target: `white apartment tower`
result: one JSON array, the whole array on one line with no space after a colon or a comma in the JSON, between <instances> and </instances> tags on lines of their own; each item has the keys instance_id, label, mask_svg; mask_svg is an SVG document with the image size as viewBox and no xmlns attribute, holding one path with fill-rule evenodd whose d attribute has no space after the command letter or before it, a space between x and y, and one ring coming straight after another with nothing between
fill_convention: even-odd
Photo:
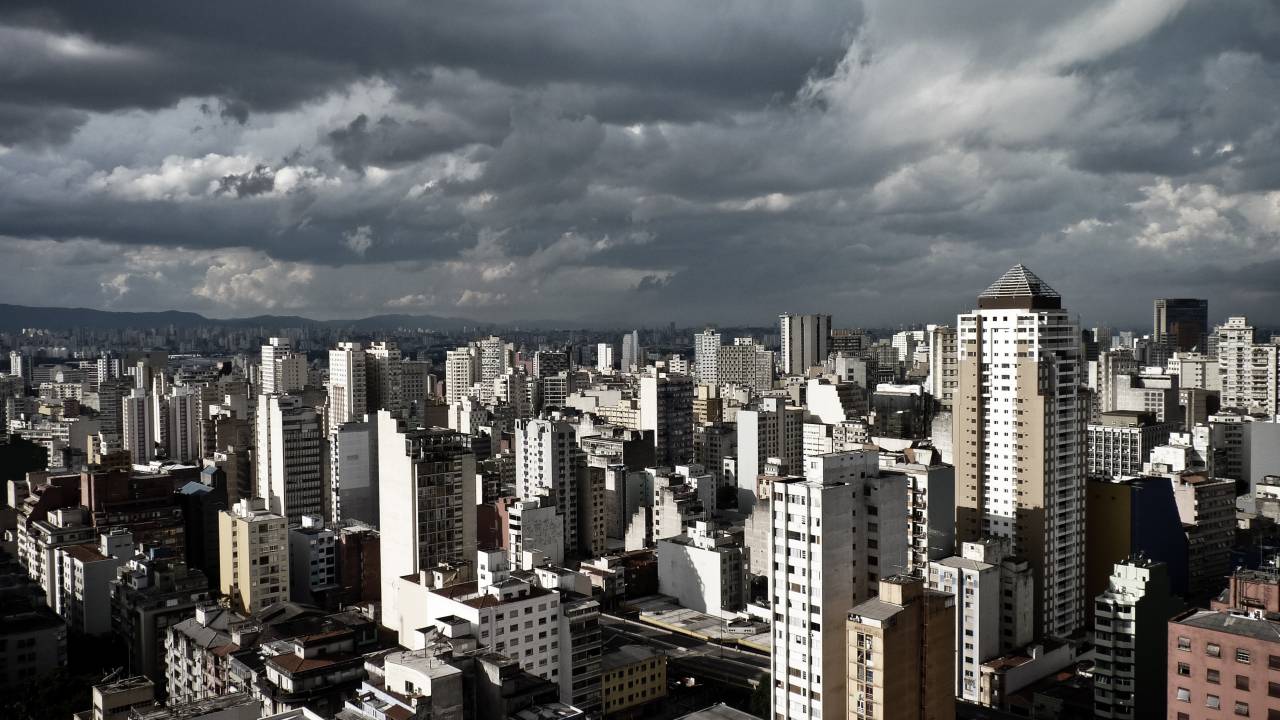
<instances>
[{"instance_id":1,"label":"white apartment tower","mask_svg":"<svg viewBox=\"0 0 1280 720\"><path fill-rule=\"evenodd\" d=\"M1280 373L1280 344L1274 341L1269 344L1255 343L1255 332L1246 317L1232 317L1217 329L1217 352L1221 392L1221 406L1269 415L1280 413L1278 401Z\"/></svg>"},{"instance_id":2,"label":"white apartment tower","mask_svg":"<svg viewBox=\"0 0 1280 720\"><path fill-rule=\"evenodd\" d=\"M597 343L596 366L600 372L611 372L614 368L614 346L610 343Z\"/></svg>"},{"instance_id":3,"label":"white apartment tower","mask_svg":"<svg viewBox=\"0 0 1280 720\"><path fill-rule=\"evenodd\" d=\"M305 387L307 379L307 365L305 356L292 350L291 341L286 338L273 337L268 339L268 344L261 346L261 392L267 394L295 392Z\"/></svg>"},{"instance_id":4,"label":"white apartment tower","mask_svg":"<svg viewBox=\"0 0 1280 720\"><path fill-rule=\"evenodd\" d=\"M135 388L122 401L121 427L123 447L130 452L132 463L145 464L154 457L155 432L149 397L144 389Z\"/></svg>"},{"instance_id":5,"label":"white apartment tower","mask_svg":"<svg viewBox=\"0 0 1280 720\"><path fill-rule=\"evenodd\" d=\"M769 589L772 611L772 642L771 675L779 680L772 686L772 716L775 720L846 719L848 654L845 622L850 608L868 597L868 567L857 564L858 554L865 556L869 539L860 532L859 515L866 515L864 491L868 479L878 475L878 459L875 453L850 452L816 456L807 460L804 477L777 478L771 483L772 525L769 548L771 562Z\"/></svg>"},{"instance_id":6,"label":"white apartment tower","mask_svg":"<svg viewBox=\"0 0 1280 720\"><path fill-rule=\"evenodd\" d=\"M500 337L492 336L472 343L477 360L479 373L476 381L481 384L480 399L487 403L494 401L494 380L503 376L510 366L509 346Z\"/></svg>"},{"instance_id":7,"label":"white apartment tower","mask_svg":"<svg viewBox=\"0 0 1280 720\"><path fill-rule=\"evenodd\" d=\"M254 467L257 497L266 499L268 511L286 517L290 525L300 525L303 515L324 515L327 502L326 471L325 456L327 449L320 416L314 408L305 406L297 395L259 395L256 416L256 451Z\"/></svg>"},{"instance_id":8,"label":"white apartment tower","mask_svg":"<svg viewBox=\"0 0 1280 720\"><path fill-rule=\"evenodd\" d=\"M737 411L737 462L738 504L740 510L749 512L756 502L757 479L771 457L780 460L787 473L794 474L798 472L803 458L803 431L805 410L799 407L788 406L785 398L768 397L761 399L756 409Z\"/></svg>"},{"instance_id":9,"label":"white apartment tower","mask_svg":"<svg viewBox=\"0 0 1280 720\"><path fill-rule=\"evenodd\" d=\"M793 315L785 314L779 316L780 326L782 365L784 374L802 374L810 367L823 364L827 360L831 330L831 316L824 314Z\"/></svg>"},{"instance_id":10,"label":"white apartment tower","mask_svg":"<svg viewBox=\"0 0 1280 720\"><path fill-rule=\"evenodd\" d=\"M958 317L959 371L953 406L953 449L957 479L957 541L971 541L990 536L1010 539L1013 552L1028 559L1036 575L1035 614L1040 634L1062 637L1077 631L1085 621L1084 558L1085 421L1089 412L1082 391L1080 334L1055 291L1019 263L978 296L978 309Z\"/></svg>"},{"instance_id":11,"label":"white apartment tower","mask_svg":"<svg viewBox=\"0 0 1280 720\"><path fill-rule=\"evenodd\" d=\"M701 384L715 386L718 382L718 355L721 345L721 334L709 328L694 335L694 349L696 377Z\"/></svg>"},{"instance_id":12,"label":"white apartment tower","mask_svg":"<svg viewBox=\"0 0 1280 720\"><path fill-rule=\"evenodd\" d=\"M465 347L447 352L445 372L446 394L446 400L451 405L461 402L463 398L471 395L473 386L479 379L479 369L478 356L472 347Z\"/></svg>"},{"instance_id":13,"label":"white apartment tower","mask_svg":"<svg viewBox=\"0 0 1280 720\"><path fill-rule=\"evenodd\" d=\"M568 422L546 419L527 419L517 421L515 428L515 455L517 494L522 501L546 497L563 518L564 547L566 554L576 554L578 550L578 514L577 481L579 469L584 466L585 460L577 443L575 426Z\"/></svg>"},{"instance_id":14,"label":"white apartment tower","mask_svg":"<svg viewBox=\"0 0 1280 720\"><path fill-rule=\"evenodd\" d=\"M360 343L350 342L340 342L335 349L329 350L328 409L328 425L330 433L336 431L342 424L361 420L367 411L366 376L366 357L364 349Z\"/></svg>"},{"instance_id":15,"label":"white apartment tower","mask_svg":"<svg viewBox=\"0 0 1280 720\"><path fill-rule=\"evenodd\" d=\"M624 334L621 345L621 369L625 372L636 372L638 368L643 367L644 364L641 357L642 349L639 344L638 332L633 330L629 333Z\"/></svg>"}]
</instances>

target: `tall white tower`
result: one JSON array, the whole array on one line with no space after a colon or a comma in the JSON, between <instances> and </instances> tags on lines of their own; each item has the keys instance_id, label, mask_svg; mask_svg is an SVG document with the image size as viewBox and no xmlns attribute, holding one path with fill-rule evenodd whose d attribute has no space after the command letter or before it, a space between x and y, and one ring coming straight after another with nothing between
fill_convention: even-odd
<instances>
[{"instance_id":1,"label":"tall white tower","mask_svg":"<svg viewBox=\"0 0 1280 720\"><path fill-rule=\"evenodd\" d=\"M1066 637L1084 623L1085 431L1088 409L1083 387L1080 331L1062 306L1060 295L1019 263L978 296L978 309L958 317L958 381L953 400L953 444L957 481L957 543L994 536L1009 539L1014 553L1029 560L1035 577L1035 617L1039 634Z\"/></svg>"},{"instance_id":2,"label":"tall white tower","mask_svg":"<svg viewBox=\"0 0 1280 720\"><path fill-rule=\"evenodd\" d=\"M815 314L798 315L784 314L779 316L782 361L784 374L802 374L810 367L821 364L827 360L831 330L831 315Z\"/></svg>"},{"instance_id":3,"label":"tall white tower","mask_svg":"<svg viewBox=\"0 0 1280 720\"><path fill-rule=\"evenodd\" d=\"M334 432L342 424L361 420L367 411L366 374L366 357L364 349L360 343L348 342L339 342L336 348L329 351L328 409L328 424L330 432Z\"/></svg>"}]
</instances>

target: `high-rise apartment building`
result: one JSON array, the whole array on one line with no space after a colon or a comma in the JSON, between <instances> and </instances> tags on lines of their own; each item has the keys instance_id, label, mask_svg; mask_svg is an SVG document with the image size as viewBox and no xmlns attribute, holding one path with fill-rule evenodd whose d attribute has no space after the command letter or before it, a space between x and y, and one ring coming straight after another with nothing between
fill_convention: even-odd
<instances>
[{"instance_id":1,"label":"high-rise apartment building","mask_svg":"<svg viewBox=\"0 0 1280 720\"><path fill-rule=\"evenodd\" d=\"M303 515L324 515L328 499L326 483L327 469L325 459L327 448L320 416L314 408L304 405L300 397L289 395L264 395L259 395L256 416L256 451L254 464L256 496L267 500L269 511L285 516L293 526L299 524Z\"/></svg>"},{"instance_id":2,"label":"high-rise apartment building","mask_svg":"<svg viewBox=\"0 0 1280 720\"><path fill-rule=\"evenodd\" d=\"M585 459L577 443L575 426L568 422L550 419L526 419L517 422L515 428L515 448L516 488L518 497L525 501L546 498L543 505L551 504L562 518L564 552L575 555L579 548L579 529L578 474L585 470Z\"/></svg>"},{"instance_id":3,"label":"high-rise apartment building","mask_svg":"<svg viewBox=\"0 0 1280 720\"><path fill-rule=\"evenodd\" d=\"M823 364L827 360L831 331L831 315L815 314L800 315L784 314L779 316L780 322L781 354L782 366L784 374L802 374L810 367Z\"/></svg>"},{"instance_id":4,"label":"high-rise apartment building","mask_svg":"<svg viewBox=\"0 0 1280 720\"><path fill-rule=\"evenodd\" d=\"M957 601L952 646L954 650L954 694L956 698L975 703L982 699L981 678L983 664L1032 641L1035 631L1032 621L1034 586L1029 563L1008 554L1008 540L985 539L981 541L961 543L960 554L930 563L928 573L929 587L954 595Z\"/></svg>"},{"instance_id":5,"label":"high-rise apartment building","mask_svg":"<svg viewBox=\"0 0 1280 720\"><path fill-rule=\"evenodd\" d=\"M601 372L610 372L615 368L614 351L614 346L610 343L598 343L596 347L596 368Z\"/></svg>"},{"instance_id":6,"label":"high-rise apartment building","mask_svg":"<svg viewBox=\"0 0 1280 720\"><path fill-rule=\"evenodd\" d=\"M385 626L394 627L399 617L396 601L396 579L446 564L456 566L463 577L476 556L477 529L476 462L464 435L441 428L406 428L386 410L377 412L379 524L381 539L381 579Z\"/></svg>"},{"instance_id":7,"label":"high-rise apartment building","mask_svg":"<svg viewBox=\"0 0 1280 720\"><path fill-rule=\"evenodd\" d=\"M446 400L451 405L460 402L463 398L471 395L473 386L480 378L478 357L473 348L467 347L448 351L446 357L445 377L446 391Z\"/></svg>"},{"instance_id":8,"label":"high-rise apartment building","mask_svg":"<svg viewBox=\"0 0 1280 720\"><path fill-rule=\"evenodd\" d=\"M256 613L275 603L290 600L290 581L289 552L286 518L269 510L263 498L242 499L229 510L219 511L219 591L230 598L237 609L243 613Z\"/></svg>"},{"instance_id":9,"label":"high-rise apartment building","mask_svg":"<svg viewBox=\"0 0 1280 720\"><path fill-rule=\"evenodd\" d=\"M1119 477L1139 474L1148 458L1152 449L1168 442L1170 433L1178 427L1175 422L1158 422L1153 413L1125 410L1102 413L1098 422L1087 424L1087 471L1090 476Z\"/></svg>"},{"instance_id":10,"label":"high-rise apartment building","mask_svg":"<svg viewBox=\"0 0 1280 720\"><path fill-rule=\"evenodd\" d=\"M929 385L927 389L942 407L949 409L952 405L953 398L958 382L958 350L956 329L946 325L932 327L928 332L929 368Z\"/></svg>"},{"instance_id":11,"label":"high-rise apartment building","mask_svg":"<svg viewBox=\"0 0 1280 720\"><path fill-rule=\"evenodd\" d=\"M406 411L403 392L403 370L401 353L397 343L389 341L372 342L366 351L366 396L369 409L374 411L385 409L396 417L403 417Z\"/></svg>"},{"instance_id":12,"label":"high-rise apartment building","mask_svg":"<svg viewBox=\"0 0 1280 720\"><path fill-rule=\"evenodd\" d=\"M155 442L154 416L151 412L150 399L145 390L134 388L129 395L123 398L121 405L121 428L123 449L129 451L133 464L144 464L153 459Z\"/></svg>"},{"instance_id":13,"label":"high-rise apartment building","mask_svg":"<svg viewBox=\"0 0 1280 720\"><path fill-rule=\"evenodd\" d=\"M494 380L504 375L511 366L509 345L497 336L491 336L472 343L477 361L478 375L475 382L480 383L480 399L485 402L493 402Z\"/></svg>"},{"instance_id":14,"label":"high-rise apartment building","mask_svg":"<svg viewBox=\"0 0 1280 720\"><path fill-rule=\"evenodd\" d=\"M696 377L701 384L714 385L718 384L718 355L721 345L721 334L709 327L702 332L694 335L694 352Z\"/></svg>"},{"instance_id":15,"label":"high-rise apartment building","mask_svg":"<svg viewBox=\"0 0 1280 720\"><path fill-rule=\"evenodd\" d=\"M955 717L955 700L952 694L952 664L955 640L953 634L956 610L956 596L927 588L922 579L907 574L880 579L878 597L861 602L848 613L848 718L856 720L948 720Z\"/></svg>"},{"instance_id":16,"label":"high-rise apartment building","mask_svg":"<svg viewBox=\"0 0 1280 720\"><path fill-rule=\"evenodd\" d=\"M1157 298L1154 303L1152 340L1166 345L1169 352L1207 351L1208 318L1208 301L1203 299L1179 298Z\"/></svg>"},{"instance_id":17,"label":"high-rise apartment building","mask_svg":"<svg viewBox=\"0 0 1280 720\"><path fill-rule=\"evenodd\" d=\"M368 410L367 401L366 356L362 344L353 342L340 342L335 349L329 351L328 407L328 431L333 432L344 423L361 420Z\"/></svg>"},{"instance_id":18,"label":"high-rise apartment building","mask_svg":"<svg viewBox=\"0 0 1280 720\"><path fill-rule=\"evenodd\" d=\"M1280 414L1280 345L1275 341L1267 344L1255 343L1255 331L1245 317L1230 317L1226 323L1217 329L1217 352L1221 393L1221 408L1232 408L1269 415Z\"/></svg>"},{"instance_id":19,"label":"high-rise apartment building","mask_svg":"<svg viewBox=\"0 0 1280 720\"><path fill-rule=\"evenodd\" d=\"M660 372L651 372L640 378L640 429L654 431L655 463L659 465L672 466L686 464L693 460L693 380L688 375Z\"/></svg>"},{"instance_id":20,"label":"high-rise apartment building","mask_svg":"<svg viewBox=\"0 0 1280 720\"><path fill-rule=\"evenodd\" d=\"M903 476L879 476L877 454L855 451L807 457L804 477L777 477L767 484L772 494L771 513L769 589L772 612L772 677L777 679L771 692L774 719L847 718L849 694L849 647L845 625L850 608L870 596L881 571L887 576L898 573L906 563L906 531L890 519L906 515L906 486Z\"/></svg>"},{"instance_id":21,"label":"high-rise apartment building","mask_svg":"<svg viewBox=\"0 0 1280 720\"><path fill-rule=\"evenodd\" d=\"M296 392L304 388L307 380L307 367L305 355L293 351L290 339L274 337L268 339L268 344L261 346L260 384L262 393L267 394Z\"/></svg>"},{"instance_id":22,"label":"high-rise apartment building","mask_svg":"<svg viewBox=\"0 0 1280 720\"><path fill-rule=\"evenodd\" d=\"M738 505L741 510L749 512L756 502L757 480L770 458L778 458L786 473L798 473L803 456L803 431L805 412L803 408L788 405L784 398L767 397L761 399L757 408L739 410L737 417L738 464L737 469Z\"/></svg>"},{"instance_id":23,"label":"high-rise apartment building","mask_svg":"<svg viewBox=\"0 0 1280 720\"><path fill-rule=\"evenodd\" d=\"M1086 396L1081 386L1080 334L1062 303L1059 294L1019 263L981 294L975 311L959 316L959 378L953 405L953 448L957 477L957 541L970 541L989 536L1010 538L1013 552L1028 559L1036 574L1035 614L1041 634L1066 637L1081 627L1085 619L1084 572L1085 437Z\"/></svg>"}]
</instances>

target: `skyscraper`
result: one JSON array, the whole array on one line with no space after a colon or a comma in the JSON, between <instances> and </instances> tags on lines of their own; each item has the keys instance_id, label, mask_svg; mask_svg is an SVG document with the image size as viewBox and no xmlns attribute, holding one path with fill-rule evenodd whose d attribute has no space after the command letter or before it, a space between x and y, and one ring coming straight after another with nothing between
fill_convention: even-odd
<instances>
[{"instance_id":1,"label":"skyscraper","mask_svg":"<svg viewBox=\"0 0 1280 720\"><path fill-rule=\"evenodd\" d=\"M294 352L289 338L272 337L268 339L268 344L261 346L261 392L266 394L294 392L303 388L306 383L306 356Z\"/></svg>"},{"instance_id":2,"label":"skyscraper","mask_svg":"<svg viewBox=\"0 0 1280 720\"><path fill-rule=\"evenodd\" d=\"M1035 576L1035 615L1039 633L1065 637L1080 627L1085 619L1084 576L1085 424L1087 409L1080 385L1081 360L1080 333L1063 307L1059 294L1019 263L978 296L978 309L959 316L959 375L953 403L953 447L957 478L957 543L992 536L1011 539L1013 552L1029 559Z\"/></svg>"},{"instance_id":3,"label":"skyscraper","mask_svg":"<svg viewBox=\"0 0 1280 720\"><path fill-rule=\"evenodd\" d=\"M621 347L621 369L625 372L635 372L637 368L642 367L644 364L641 357L642 353L642 349L639 344L638 332L634 330L623 335Z\"/></svg>"},{"instance_id":4,"label":"skyscraper","mask_svg":"<svg viewBox=\"0 0 1280 720\"><path fill-rule=\"evenodd\" d=\"M1158 298L1154 301L1153 340L1166 344L1169 352L1188 352L1194 350L1205 352L1207 348L1208 318L1208 301L1203 299L1181 298Z\"/></svg>"},{"instance_id":5,"label":"skyscraper","mask_svg":"<svg viewBox=\"0 0 1280 720\"><path fill-rule=\"evenodd\" d=\"M640 429L654 431L655 461L658 465L673 466L691 462L693 455L693 381L688 375L651 372L640 379Z\"/></svg>"},{"instance_id":6,"label":"skyscraper","mask_svg":"<svg viewBox=\"0 0 1280 720\"><path fill-rule=\"evenodd\" d=\"M829 348L831 329L831 316L824 314L793 315L785 314L779 316L780 321L781 350L783 370L784 374L802 374L811 366L822 364L827 358Z\"/></svg>"}]
</instances>

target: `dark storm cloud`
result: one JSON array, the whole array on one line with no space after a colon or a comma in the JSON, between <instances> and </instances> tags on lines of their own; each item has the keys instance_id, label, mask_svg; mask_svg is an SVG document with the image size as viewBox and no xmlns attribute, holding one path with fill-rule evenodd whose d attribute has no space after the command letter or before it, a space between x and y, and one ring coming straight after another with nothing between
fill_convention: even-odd
<instances>
[{"instance_id":1,"label":"dark storm cloud","mask_svg":"<svg viewBox=\"0 0 1280 720\"><path fill-rule=\"evenodd\" d=\"M946 319L1009 265L1023 260L1065 294L1072 310L1114 322L1143 319L1151 297L1195 286L1219 309L1280 320L1262 272L1280 261L1280 11L1267 0L907 3L885 0L776 3L763 0L426 3L388 0L373 2L42 4L9 1L0 10L0 241L36 273L55 270L70 255L106 258L78 269L86 301L122 307L157 303L227 314L269 306L347 314L394 309L474 315L481 318L582 317L604 321L766 321L781 310L829 310L847 324ZM182 246L209 266L195 279L163 260L171 247Z\"/></svg>"}]
</instances>

